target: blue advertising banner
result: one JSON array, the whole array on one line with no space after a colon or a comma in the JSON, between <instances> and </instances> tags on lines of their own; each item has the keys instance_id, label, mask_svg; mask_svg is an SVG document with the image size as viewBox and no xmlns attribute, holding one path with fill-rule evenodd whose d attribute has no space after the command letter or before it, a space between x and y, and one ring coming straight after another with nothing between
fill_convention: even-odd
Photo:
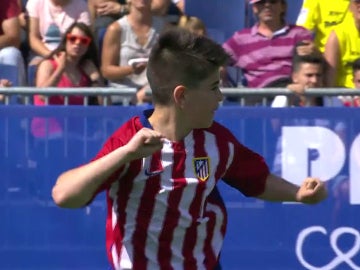
<instances>
[{"instance_id":1,"label":"blue advertising banner","mask_svg":"<svg viewBox=\"0 0 360 270\"><path fill-rule=\"evenodd\" d=\"M272 171L297 184L308 176L316 176L327 182L330 197L320 205L312 206L291 203L271 203L247 197L220 182L220 190L227 206L229 218L227 234L221 256L222 270L287 270L308 269L313 270L360 269L360 220L358 216L360 201L360 112L357 108L245 108L224 106L216 113L216 120L228 127L241 142L264 156ZM62 171L88 162L97 152L110 134L130 117L141 113L142 107L59 107L3 106L0 112L0 269L14 269L35 270L41 269L92 270L109 269L105 252L105 222L106 206L103 193L97 197L92 204L82 209L74 210L59 209L51 200L51 189L57 177Z\"/></svg>"}]
</instances>

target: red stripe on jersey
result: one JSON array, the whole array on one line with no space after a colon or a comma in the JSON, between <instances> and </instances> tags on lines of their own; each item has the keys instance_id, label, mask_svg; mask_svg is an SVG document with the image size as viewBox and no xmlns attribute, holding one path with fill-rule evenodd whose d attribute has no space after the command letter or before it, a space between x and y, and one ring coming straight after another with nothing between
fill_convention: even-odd
<instances>
[{"instance_id":1,"label":"red stripe on jersey","mask_svg":"<svg viewBox=\"0 0 360 270\"><path fill-rule=\"evenodd\" d=\"M134 247L133 254L133 269L146 269L148 260L146 257L146 244L148 228L153 214L154 213L155 199L160 189L160 183L161 179L159 174L151 176L146 180L146 184L141 198L139 204L138 212L136 218L136 227L134 232L132 242ZM161 159L161 152L159 151L152 155L150 166L152 168L157 168Z\"/></svg>"},{"instance_id":2,"label":"red stripe on jersey","mask_svg":"<svg viewBox=\"0 0 360 270\"><path fill-rule=\"evenodd\" d=\"M178 144L175 150L174 148L173 164L172 175L173 185L173 189L170 193L168 199L168 206L167 211L165 216L166 224L163 229L159 237L159 248L157 256L162 269L174 269L171 265L172 251L171 245L172 243L174 232L178 224L180 216L179 206L183 193L183 189L186 185L186 180L184 176L185 168L185 163L186 157L185 146L182 141L178 147Z\"/></svg>"},{"instance_id":3,"label":"red stripe on jersey","mask_svg":"<svg viewBox=\"0 0 360 270\"><path fill-rule=\"evenodd\" d=\"M184 269L190 270L192 269L197 270L197 262L194 256L194 249L196 244L197 236L197 230L198 224L197 219L200 218L197 213L202 213L202 199L206 184L206 181L202 181L198 180L199 182L196 188L195 195L193 200L190 206L189 212L191 216L193 221L191 225L187 230L185 236L184 244L183 248L182 253L185 259L184 265ZM194 158L201 157L208 157L204 147L205 141L205 136L204 131L200 130L193 130L194 150Z\"/></svg>"}]
</instances>

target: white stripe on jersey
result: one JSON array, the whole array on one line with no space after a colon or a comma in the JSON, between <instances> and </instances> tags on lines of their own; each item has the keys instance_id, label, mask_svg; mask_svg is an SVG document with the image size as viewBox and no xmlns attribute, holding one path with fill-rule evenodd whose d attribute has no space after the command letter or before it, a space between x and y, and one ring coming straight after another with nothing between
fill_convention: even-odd
<instances>
[{"instance_id":1,"label":"white stripe on jersey","mask_svg":"<svg viewBox=\"0 0 360 270\"><path fill-rule=\"evenodd\" d=\"M155 199L157 203L154 206L153 214L150 220L146 242L146 248L145 250L146 256L149 260L147 265L148 265L147 269L156 269L159 267L158 258L158 249L156 248L158 245L158 238L161 232L161 230L164 226L167 209L168 203L169 192L173 189L173 181L172 177L173 161L174 151L170 142L168 143L164 143L161 153L161 157L163 169L163 171L160 175L161 179L160 182L160 190Z\"/></svg>"},{"instance_id":2,"label":"white stripe on jersey","mask_svg":"<svg viewBox=\"0 0 360 270\"><path fill-rule=\"evenodd\" d=\"M227 146L228 146L229 153L227 162L226 166L226 170L228 169L233 161L234 157L234 149L235 147L233 143L228 142Z\"/></svg>"}]
</instances>

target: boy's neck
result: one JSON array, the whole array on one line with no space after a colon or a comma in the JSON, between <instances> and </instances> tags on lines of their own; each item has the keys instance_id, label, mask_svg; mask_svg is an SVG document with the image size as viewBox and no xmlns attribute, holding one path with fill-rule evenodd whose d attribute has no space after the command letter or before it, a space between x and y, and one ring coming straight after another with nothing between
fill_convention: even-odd
<instances>
[{"instance_id":1,"label":"boy's neck","mask_svg":"<svg viewBox=\"0 0 360 270\"><path fill-rule=\"evenodd\" d=\"M186 127L186 121L180 117L179 113L177 113L176 108L161 106L163 107L155 107L153 114L149 118L148 120L153 128L155 130L159 132L169 140L174 141L180 141L184 139L191 131L191 127Z\"/></svg>"}]
</instances>

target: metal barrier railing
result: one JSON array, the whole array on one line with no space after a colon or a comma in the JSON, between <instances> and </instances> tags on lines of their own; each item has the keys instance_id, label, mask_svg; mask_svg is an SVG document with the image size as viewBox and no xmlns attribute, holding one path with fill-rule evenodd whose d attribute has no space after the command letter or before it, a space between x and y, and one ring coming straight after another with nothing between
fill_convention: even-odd
<instances>
[{"instance_id":1,"label":"metal barrier railing","mask_svg":"<svg viewBox=\"0 0 360 270\"><path fill-rule=\"evenodd\" d=\"M106 106L109 105L109 97L114 95L122 97L123 105L129 105L130 101L136 93L136 88L115 88L111 87L81 88L60 88L56 87L42 88L41 89L34 87L10 87L8 88L0 87L0 95L4 95L4 104L9 105L12 96L21 96L23 100L23 104L27 105L31 104L30 99L35 95L41 95L45 96L45 103L48 104L48 97L52 95L60 95L64 96L64 105L68 105L69 96L74 95L80 95L84 96L84 104L86 107L89 103L89 96L100 96L104 97L104 102L102 105ZM220 88L225 97L236 99L240 105L244 106L248 98L259 97L261 101L259 105L267 106L270 100L279 95L288 97L295 96L294 92L286 88ZM354 105L352 97L360 96L360 89L336 88L314 88L305 90L304 96L309 97L319 96L324 97L337 97L339 96L344 98L349 97L349 106ZM152 95L149 90L146 95Z\"/></svg>"}]
</instances>

